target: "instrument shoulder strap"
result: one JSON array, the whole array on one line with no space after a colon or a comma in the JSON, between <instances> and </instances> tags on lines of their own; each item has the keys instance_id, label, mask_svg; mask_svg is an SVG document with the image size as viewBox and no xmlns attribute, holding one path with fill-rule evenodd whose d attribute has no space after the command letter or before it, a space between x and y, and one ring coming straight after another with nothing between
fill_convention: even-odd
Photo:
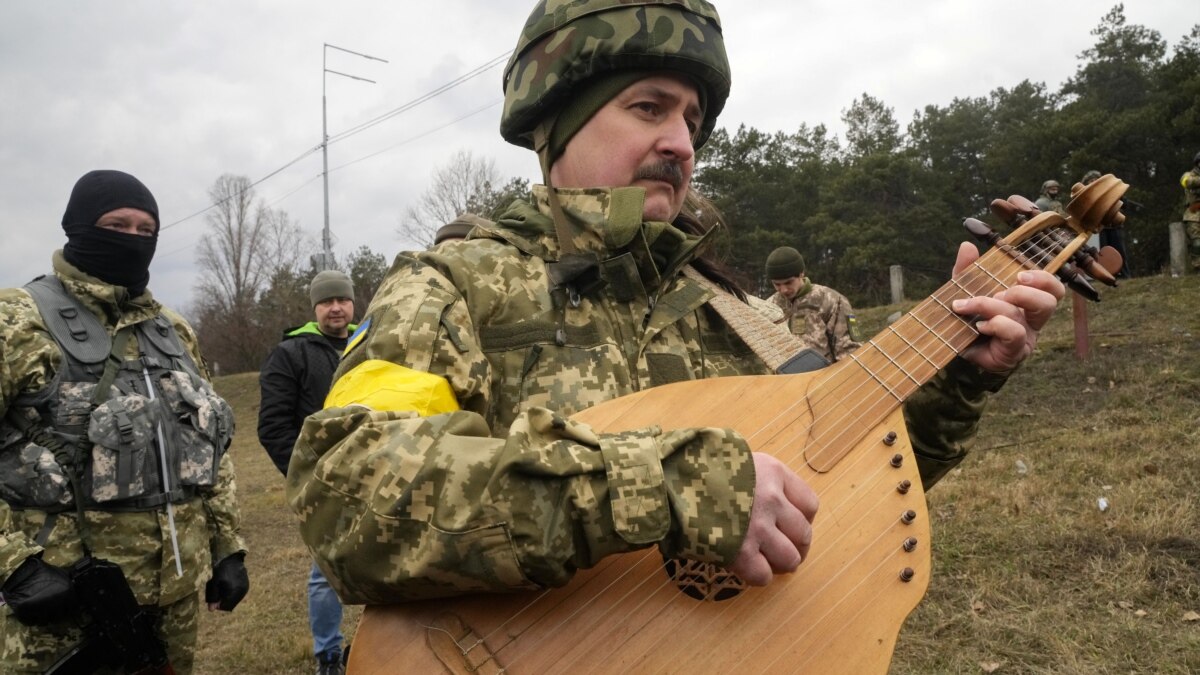
<instances>
[{"instance_id":1,"label":"instrument shoulder strap","mask_svg":"<svg viewBox=\"0 0 1200 675\"><path fill-rule=\"evenodd\" d=\"M829 363L813 350L807 348L795 335L780 325L776 324L759 312L704 276L692 266L684 267L683 275L713 292L713 297L707 302L743 341L776 373L794 373L815 370Z\"/></svg>"}]
</instances>

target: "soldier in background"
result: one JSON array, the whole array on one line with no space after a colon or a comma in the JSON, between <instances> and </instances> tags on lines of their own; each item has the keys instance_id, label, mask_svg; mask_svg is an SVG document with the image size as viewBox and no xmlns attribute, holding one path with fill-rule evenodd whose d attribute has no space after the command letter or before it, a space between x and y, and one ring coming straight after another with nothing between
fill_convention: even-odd
<instances>
[{"instance_id":1,"label":"soldier in background","mask_svg":"<svg viewBox=\"0 0 1200 675\"><path fill-rule=\"evenodd\" d=\"M282 474L286 475L294 444L306 416L322 408L338 361L347 344L351 332L358 327L352 323L354 315L354 288L350 278L344 271L326 270L316 274L310 283L309 294L315 320L285 331L282 341L269 354L260 371L260 403L258 425L258 440ZM317 565L313 563L307 583L308 612L318 675L340 675L343 671L343 636L340 629L343 617L343 606Z\"/></svg>"},{"instance_id":2,"label":"soldier in background","mask_svg":"<svg viewBox=\"0 0 1200 675\"><path fill-rule=\"evenodd\" d=\"M831 364L861 345L856 319L848 299L834 289L813 283L807 276L803 256L793 247L780 247L771 252L766 263L766 276L777 291L767 300L782 310L787 328L801 340L805 346L818 352Z\"/></svg>"},{"instance_id":3,"label":"soldier in background","mask_svg":"<svg viewBox=\"0 0 1200 675\"><path fill-rule=\"evenodd\" d=\"M152 194L137 178L119 171L90 171L76 182L62 220L68 243L52 257L53 273L20 288L0 290L0 537L0 576L5 604L0 609L0 673L42 673L82 641L91 618L77 605L75 583L66 569L88 556L118 564L137 602L154 617L154 628L176 673L192 672L202 587L210 609L232 610L248 591L232 460L226 451L233 432L233 411L213 390L194 332L181 316L159 304L146 288L159 231L158 209ZM90 670L104 665L93 661L83 665Z\"/></svg>"},{"instance_id":4,"label":"soldier in background","mask_svg":"<svg viewBox=\"0 0 1200 675\"><path fill-rule=\"evenodd\" d=\"M1055 180L1048 180L1043 183L1040 195L1035 204L1041 212L1045 212L1052 211L1066 218L1067 214L1060 198L1061 185Z\"/></svg>"},{"instance_id":5,"label":"soldier in background","mask_svg":"<svg viewBox=\"0 0 1200 675\"><path fill-rule=\"evenodd\" d=\"M808 552L817 500L810 487L783 463L753 449L737 431L717 427L601 434L568 417L595 404L660 384L720 376L768 374L766 365L707 302L717 292L684 273L687 266L738 298L745 297L707 247L706 230L682 205L691 183L696 149L705 143L729 94L730 76L717 11L703 0L598 0L582 4L543 0L535 5L506 70L501 135L540 156L544 184L471 233L469 243L398 256L340 365L325 409L307 418L293 454L287 494L306 542L344 601L382 603L469 593L557 587L608 555L657 545L664 556L719 564L755 586L797 568ZM920 423L913 425L923 475L934 481L958 462L989 392L1028 354L1064 291L1053 275L1033 270L1001 298L971 298L955 306L992 339L977 343L912 398ZM962 270L979 255L965 244L955 267Z\"/></svg>"},{"instance_id":6,"label":"soldier in background","mask_svg":"<svg viewBox=\"0 0 1200 675\"><path fill-rule=\"evenodd\" d=\"M1180 183L1184 190L1187 203L1182 219L1185 224L1186 232L1190 254L1191 267L1195 270L1200 270L1200 151L1193 157L1193 165L1191 169L1181 176Z\"/></svg>"}]
</instances>

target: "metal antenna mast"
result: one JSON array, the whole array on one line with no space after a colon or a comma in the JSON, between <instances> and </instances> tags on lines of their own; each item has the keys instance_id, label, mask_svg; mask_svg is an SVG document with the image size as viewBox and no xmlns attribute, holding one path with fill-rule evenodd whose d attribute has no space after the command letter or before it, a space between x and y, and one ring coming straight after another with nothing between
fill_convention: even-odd
<instances>
[{"instance_id":1,"label":"metal antenna mast","mask_svg":"<svg viewBox=\"0 0 1200 675\"><path fill-rule=\"evenodd\" d=\"M331 241L329 209L328 150L329 137L327 127L326 74L334 74L351 79L374 84L376 81L328 69L327 64L327 53L329 48L371 60L389 63L384 59L357 52L323 42L322 110L322 140L324 197L324 224L322 240L323 244L319 263L315 264L319 271L333 269L333 258Z\"/></svg>"}]
</instances>

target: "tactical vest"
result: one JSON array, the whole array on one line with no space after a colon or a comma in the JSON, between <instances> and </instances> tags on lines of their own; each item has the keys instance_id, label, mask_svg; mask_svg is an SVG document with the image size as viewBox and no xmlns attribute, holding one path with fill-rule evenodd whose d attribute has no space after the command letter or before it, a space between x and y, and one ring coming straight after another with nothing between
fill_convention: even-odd
<instances>
[{"instance_id":1,"label":"tactical vest","mask_svg":"<svg viewBox=\"0 0 1200 675\"><path fill-rule=\"evenodd\" d=\"M49 385L39 392L19 396L0 425L0 494L12 507L54 512L74 509L74 493L78 493L86 510L117 511L146 511L192 499L200 489L216 483L219 462L233 433L233 414L227 403L204 381L170 321L161 314L122 330L133 332L140 352L138 359L125 359L121 338L111 338L96 317L64 288L61 281L52 275L37 278L26 286L62 356L62 363ZM110 355L114 365L105 374Z\"/></svg>"}]
</instances>

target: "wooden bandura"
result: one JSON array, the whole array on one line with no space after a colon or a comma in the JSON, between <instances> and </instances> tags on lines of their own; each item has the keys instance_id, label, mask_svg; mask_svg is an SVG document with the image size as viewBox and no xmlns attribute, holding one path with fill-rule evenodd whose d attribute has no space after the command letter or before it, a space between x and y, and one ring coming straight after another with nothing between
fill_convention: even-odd
<instances>
[{"instance_id":1,"label":"wooden bandura","mask_svg":"<svg viewBox=\"0 0 1200 675\"><path fill-rule=\"evenodd\" d=\"M419 673L886 673L901 624L925 594L931 576L930 531L924 495L902 415L901 403L978 337L970 323L949 310L954 299L993 293L1013 285L1020 270L1039 268L1057 271L1115 214L1127 185L1109 174L1079 192L1068 206L1068 219L1052 213L1037 215L982 256L974 265L839 363L814 373L692 381L658 387L597 405L573 417L605 433L657 425L666 429L711 426L737 429L756 451L769 452L793 468L821 496L811 552L798 571L761 588L745 587L719 567L664 560L655 548L612 557L579 574L566 587L535 593L486 595L368 607L358 628L349 663L351 675Z\"/></svg>"}]
</instances>

